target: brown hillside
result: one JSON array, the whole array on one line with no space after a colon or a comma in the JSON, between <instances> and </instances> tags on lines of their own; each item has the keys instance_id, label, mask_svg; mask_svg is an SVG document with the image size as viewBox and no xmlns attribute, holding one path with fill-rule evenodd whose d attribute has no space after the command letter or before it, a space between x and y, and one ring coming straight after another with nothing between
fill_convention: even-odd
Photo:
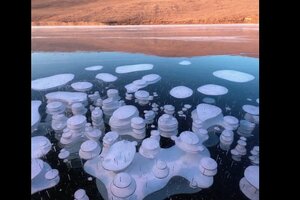
<instances>
[{"instance_id":1,"label":"brown hillside","mask_svg":"<svg viewBox=\"0 0 300 200\"><path fill-rule=\"evenodd\" d=\"M122 25L133 24L195 24L238 23L258 23L258 0L32 0L32 25L39 25L109 25L118 24Z\"/></svg>"}]
</instances>

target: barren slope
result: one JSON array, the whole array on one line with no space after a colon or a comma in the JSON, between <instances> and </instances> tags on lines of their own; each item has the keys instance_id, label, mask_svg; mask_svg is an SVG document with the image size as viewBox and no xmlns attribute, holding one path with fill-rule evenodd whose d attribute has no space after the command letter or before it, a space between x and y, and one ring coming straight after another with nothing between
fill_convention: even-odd
<instances>
[{"instance_id":1,"label":"barren slope","mask_svg":"<svg viewBox=\"0 0 300 200\"><path fill-rule=\"evenodd\" d=\"M225 23L258 23L258 0L32 0L32 25L68 25L117 24L172 24Z\"/></svg>"}]
</instances>

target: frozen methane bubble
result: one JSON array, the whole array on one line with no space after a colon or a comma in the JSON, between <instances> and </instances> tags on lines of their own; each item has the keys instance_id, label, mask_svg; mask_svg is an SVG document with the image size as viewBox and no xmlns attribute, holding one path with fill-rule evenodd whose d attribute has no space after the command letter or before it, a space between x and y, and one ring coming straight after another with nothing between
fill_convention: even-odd
<instances>
[{"instance_id":1,"label":"frozen methane bubble","mask_svg":"<svg viewBox=\"0 0 300 200\"><path fill-rule=\"evenodd\" d=\"M102 110L98 107L96 107L92 112L91 119L92 117L92 124L94 128L99 129L104 133L105 131L105 127L103 118L103 114Z\"/></svg>"},{"instance_id":2,"label":"frozen methane bubble","mask_svg":"<svg viewBox=\"0 0 300 200\"><path fill-rule=\"evenodd\" d=\"M188 104L184 104L184 108L188 109L192 108L192 105Z\"/></svg>"},{"instance_id":3,"label":"frozen methane bubble","mask_svg":"<svg viewBox=\"0 0 300 200\"><path fill-rule=\"evenodd\" d=\"M140 71L150 70L153 69L153 65L151 64L135 64L137 65L132 65L118 66L115 70L115 72L120 74L133 72Z\"/></svg>"},{"instance_id":4,"label":"frozen methane bubble","mask_svg":"<svg viewBox=\"0 0 300 200\"><path fill-rule=\"evenodd\" d=\"M86 191L83 189L78 189L74 194L74 196L75 200L89 200L89 198L86 194Z\"/></svg>"},{"instance_id":5,"label":"frozen methane bubble","mask_svg":"<svg viewBox=\"0 0 300 200\"><path fill-rule=\"evenodd\" d=\"M55 75L47 77L41 78L31 81L31 87L33 90L42 91L43 91L56 88L65 85L74 79L75 75L73 74L57 74L59 75Z\"/></svg>"},{"instance_id":6,"label":"frozen methane bubble","mask_svg":"<svg viewBox=\"0 0 300 200\"><path fill-rule=\"evenodd\" d=\"M214 125L220 124L223 120L223 116L222 111L219 107L213 105L202 103L198 105L195 110L192 111L193 126L192 127L193 132L197 133L197 131L201 128L206 129Z\"/></svg>"},{"instance_id":7,"label":"frozen methane bubble","mask_svg":"<svg viewBox=\"0 0 300 200\"><path fill-rule=\"evenodd\" d=\"M234 134L233 131L229 130L225 130L221 133L220 138L220 148L223 150L227 150L225 151L229 150L230 146L233 142L234 138Z\"/></svg>"},{"instance_id":8,"label":"frozen methane bubble","mask_svg":"<svg viewBox=\"0 0 300 200\"><path fill-rule=\"evenodd\" d=\"M65 106L62 102L58 101L52 101L54 102L49 102L46 107L46 112L51 115L54 116L54 115L63 114L65 111Z\"/></svg>"},{"instance_id":9,"label":"frozen methane bubble","mask_svg":"<svg viewBox=\"0 0 300 200\"><path fill-rule=\"evenodd\" d=\"M225 129L230 130L235 130L237 129L239 125L239 121L236 117L232 116L227 115L229 116L224 116L223 119L223 125Z\"/></svg>"},{"instance_id":10,"label":"frozen methane bubble","mask_svg":"<svg viewBox=\"0 0 300 200\"><path fill-rule=\"evenodd\" d=\"M101 147L100 146L96 141L92 140L88 140L84 142L83 142L80 147L79 154L80 158L88 160L88 159L92 159L99 155L101 151Z\"/></svg>"},{"instance_id":11,"label":"frozen methane bubble","mask_svg":"<svg viewBox=\"0 0 300 200\"><path fill-rule=\"evenodd\" d=\"M169 174L169 169L165 161L159 160L158 159L152 169L152 171L155 177L161 179L162 179L168 176Z\"/></svg>"},{"instance_id":12,"label":"frozen methane bubble","mask_svg":"<svg viewBox=\"0 0 300 200\"><path fill-rule=\"evenodd\" d=\"M134 180L128 173L122 172L115 176L110 186L111 193L116 197L122 199L131 199L130 196L135 192L136 188L135 178ZM115 199L114 197L113 199Z\"/></svg>"},{"instance_id":13,"label":"frozen methane bubble","mask_svg":"<svg viewBox=\"0 0 300 200\"><path fill-rule=\"evenodd\" d=\"M248 105L243 105L242 108L245 112L250 114L253 115L259 115L259 107L258 106Z\"/></svg>"},{"instance_id":14,"label":"frozen methane bubble","mask_svg":"<svg viewBox=\"0 0 300 200\"><path fill-rule=\"evenodd\" d=\"M104 117L105 122L109 122L108 121L114 111L116 110L121 106L119 101L116 100L110 97L102 101L103 106L102 107L103 112L105 116Z\"/></svg>"},{"instance_id":15,"label":"frozen methane bubble","mask_svg":"<svg viewBox=\"0 0 300 200\"><path fill-rule=\"evenodd\" d=\"M149 84L153 84L159 81L162 78L159 75L155 74L150 74L142 77L142 79L140 79L136 80L129 84L125 85L125 87L127 91L127 93L133 93L139 90L140 89L145 87L149 85Z\"/></svg>"},{"instance_id":16,"label":"frozen methane bubble","mask_svg":"<svg viewBox=\"0 0 300 200\"><path fill-rule=\"evenodd\" d=\"M166 104L168 105L164 105L164 111L166 114L173 115L175 111L175 107L172 105Z\"/></svg>"},{"instance_id":17,"label":"frozen methane bubble","mask_svg":"<svg viewBox=\"0 0 300 200\"><path fill-rule=\"evenodd\" d=\"M38 175L39 175L42 170L44 166L44 164L42 160L38 159L31 159L31 179L33 179Z\"/></svg>"},{"instance_id":18,"label":"frozen methane bubble","mask_svg":"<svg viewBox=\"0 0 300 200\"><path fill-rule=\"evenodd\" d=\"M85 105L87 105L87 94L82 92L72 92L56 91L58 92L53 92L46 94L46 97L48 101L48 103L55 101L58 101L67 104L70 108L73 103L81 103Z\"/></svg>"},{"instance_id":19,"label":"frozen methane bubble","mask_svg":"<svg viewBox=\"0 0 300 200\"><path fill-rule=\"evenodd\" d=\"M257 98L256 101L259 105L259 98Z\"/></svg>"},{"instance_id":20,"label":"frozen methane bubble","mask_svg":"<svg viewBox=\"0 0 300 200\"><path fill-rule=\"evenodd\" d=\"M49 139L43 136L36 136L31 138L31 158L39 158L46 155L51 149L52 148L52 144L50 143Z\"/></svg>"},{"instance_id":21,"label":"frozen methane bubble","mask_svg":"<svg viewBox=\"0 0 300 200\"><path fill-rule=\"evenodd\" d=\"M142 80L146 81L147 84L153 84L159 81L160 79L161 81L161 77L157 74L149 74L144 76L143 75Z\"/></svg>"},{"instance_id":22,"label":"frozen methane bubble","mask_svg":"<svg viewBox=\"0 0 300 200\"><path fill-rule=\"evenodd\" d=\"M203 94L208 95L216 96L220 95L224 95L228 93L228 89L222 86L213 84L207 84L202 86L201 86L197 88L197 91Z\"/></svg>"},{"instance_id":23,"label":"frozen methane bubble","mask_svg":"<svg viewBox=\"0 0 300 200\"><path fill-rule=\"evenodd\" d=\"M119 78L111 74L107 73L100 73L96 75L96 78L105 82L113 82L117 80Z\"/></svg>"},{"instance_id":24,"label":"frozen methane bubble","mask_svg":"<svg viewBox=\"0 0 300 200\"><path fill-rule=\"evenodd\" d=\"M135 117L138 117L139 115L138 109L134 106L130 105L124 105L126 106L121 106L121 107L114 111L109 121L109 125L110 125L112 131L114 131L118 132L119 135L123 135L130 134L132 131L131 123L131 119Z\"/></svg>"},{"instance_id":25,"label":"frozen methane bubble","mask_svg":"<svg viewBox=\"0 0 300 200\"><path fill-rule=\"evenodd\" d=\"M87 111L87 110L82 103L76 103L72 104L71 108L73 115L85 115Z\"/></svg>"},{"instance_id":26,"label":"frozen methane bubble","mask_svg":"<svg viewBox=\"0 0 300 200\"><path fill-rule=\"evenodd\" d=\"M39 108L42 102L38 100L35 100L31 101L31 132L32 132L36 129L41 118L39 111Z\"/></svg>"},{"instance_id":27,"label":"frozen methane bubble","mask_svg":"<svg viewBox=\"0 0 300 200\"><path fill-rule=\"evenodd\" d=\"M203 145L201 144L199 139L197 135L194 133L190 131L183 131L180 135L179 137L173 136L170 138L175 141L176 145L182 150L189 153L199 153L199 151L203 151L204 149Z\"/></svg>"},{"instance_id":28,"label":"frozen methane bubble","mask_svg":"<svg viewBox=\"0 0 300 200\"><path fill-rule=\"evenodd\" d=\"M214 72L213 71L213 75L219 78L234 82L242 83L251 81L252 80L255 78L253 75L246 73L238 71L232 70L219 70Z\"/></svg>"},{"instance_id":29,"label":"frozen methane bubble","mask_svg":"<svg viewBox=\"0 0 300 200\"><path fill-rule=\"evenodd\" d=\"M191 96L192 96L193 92L194 91L189 88L185 86L178 86L173 88L172 88L169 93L170 93L170 95L176 98L183 99L183 98L187 98Z\"/></svg>"},{"instance_id":30,"label":"frozen methane bubble","mask_svg":"<svg viewBox=\"0 0 300 200\"><path fill-rule=\"evenodd\" d=\"M241 160L241 156L243 156L247 154L247 149L245 148L247 144L246 141L239 139L237 142L237 146L233 149L231 150L232 158L232 159L236 161L240 161Z\"/></svg>"},{"instance_id":31,"label":"frozen methane bubble","mask_svg":"<svg viewBox=\"0 0 300 200\"><path fill-rule=\"evenodd\" d=\"M92 89L93 85L92 83L88 82L74 82L76 83L72 83L71 86L74 90L81 92L91 91L90 90Z\"/></svg>"},{"instance_id":32,"label":"frozen methane bubble","mask_svg":"<svg viewBox=\"0 0 300 200\"><path fill-rule=\"evenodd\" d=\"M215 99L214 99L210 97L204 97L202 100L202 102L209 104L215 104L216 103Z\"/></svg>"},{"instance_id":33,"label":"frozen methane bubble","mask_svg":"<svg viewBox=\"0 0 300 200\"><path fill-rule=\"evenodd\" d=\"M63 160L68 158L70 156L70 152L64 149L61 149L60 153L58 154L58 158Z\"/></svg>"},{"instance_id":34,"label":"frozen methane bubble","mask_svg":"<svg viewBox=\"0 0 300 200\"><path fill-rule=\"evenodd\" d=\"M121 99L119 95L119 91L116 89L109 89L108 91L107 89L107 94L108 98L113 98L111 99L115 100L119 101Z\"/></svg>"},{"instance_id":35,"label":"frozen methane bubble","mask_svg":"<svg viewBox=\"0 0 300 200\"><path fill-rule=\"evenodd\" d=\"M237 133L241 136L248 137L252 136L252 133L255 127L255 123L250 122L246 120L240 120L240 125L237 131Z\"/></svg>"},{"instance_id":36,"label":"frozen methane bubble","mask_svg":"<svg viewBox=\"0 0 300 200\"><path fill-rule=\"evenodd\" d=\"M259 165L259 146L254 146L252 150L250 151L251 155L251 156L248 157L253 165Z\"/></svg>"},{"instance_id":37,"label":"frozen methane bubble","mask_svg":"<svg viewBox=\"0 0 300 200\"><path fill-rule=\"evenodd\" d=\"M61 133L66 127L67 126L67 122L68 118L63 114L57 114L52 116L51 128L57 133Z\"/></svg>"},{"instance_id":38,"label":"frozen methane bubble","mask_svg":"<svg viewBox=\"0 0 300 200\"><path fill-rule=\"evenodd\" d=\"M105 156L102 163L103 168L110 170L115 172L124 170L126 168L130 165L134 158L136 150L136 147L137 143L135 142L131 142L124 140L117 142L112 145Z\"/></svg>"},{"instance_id":39,"label":"frozen methane bubble","mask_svg":"<svg viewBox=\"0 0 300 200\"><path fill-rule=\"evenodd\" d=\"M104 67L102 66L98 65L100 66L94 66L86 67L85 70L90 71L95 71L100 70Z\"/></svg>"},{"instance_id":40,"label":"frozen methane bubble","mask_svg":"<svg viewBox=\"0 0 300 200\"><path fill-rule=\"evenodd\" d=\"M39 159L31 159L31 194L53 187L59 183L60 179L59 175L58 170L54 169L51 169L50 165L43 161Z\"/></svg>"},{"instance_id":41,"label":"frozen methane bubble","mask_svg":"<svg viewBox=\"0 0 300 200\"><path fill-rule=\"evenodd\" d=\"M134 95L137 100L139 104L143 106L143 105L147 105L149 102L149 94L150 96L149 92L148 92L144 90L139 90L135 92Z\"/></svg>"},{"instance_id":42,"label":"frozen methane bubble","mask_svg":"<svg viewBox=\"0 0 300 200\"><path fill-rule=\"evenodd\" d=\"M191 63L191 62L187 60L182 60L184 61L179 62L179 65L190 65Z\"/></svg>"},{"instance_id":43,"label":"frozen methane bubble","mask_svg":"<svg viewBox=\"0 0 300 200\"><path fill-rule=\"evenodd\" d=\"M170 138L178 133L178 122L176 118L168 114L163 114L158 120L158 129L160 132L161 136Z\"/></svg>"},{"instance_id":44,"label":"frozen methane bubble","mask_svg":"<svg viewBox=\"0 0 300 200\"><path fill-rule=\"evenodd\" d=\"M246 168L244 172L244 176L240 181L239 185L241 190L245 196L246 196L251 200L259 200L259 166L250 166Z\"/></svg>"},{"instance_id":45,"label":"frozen methane bubble","mask_svg":"<svg viewBox=\"0 0 300 200\"><path fill-rule=\"evenodd\" d=\"M135 118L131 118L131 127L133 132L136 139L141 139L145 138L146 130L145 126L146 124L144 119L140 117L133 117Z\"/></svg>"},{"instance_id":46,"label":"frozen methane bubble","mask_svg":"<svg viewBox=\"0 0 300 200\"><path fill-rule=\"evenodd\" d=\"M199 169L202 174L206 176L214 176L217 172L217 164L215 160L209 157L205 157L200 160L200 162Z\"/></svg>"},{"instance_id":47,"label":"frozen methane bubble","mask_svg":"<svg viewBox=\"0 0 300 200\"><path fill-rule=\"evenodd\" d=\"M152 124L154 121L155 116L155 112L153 110L149 110L146 114L145 112L144 119L145 117L145 123L148 124Z\"/></svg>"},{"instance_id":48,"label":"frozen methane bubble","mask_svg":"<svg viewBox=\"0 0 300 200\"><path fill-rule=\"evenodd\" d=\"M59 173L57 169L53 169L49 170L45 175L45 177L47 180L51 180L57 178L59 175Z\"/></svg>"},{"instance_id":49,"label":"frozen methane bubble","mask_svg":"<svg viewBox=\"0 0 300 200\"><path fill-rule=\"evenodd\" d=\"M139 153L146 158L153 159L158 154L160 150L159 141L155 139L150 137L143 140L142 144L139 149Z\"/></svg>"}]
</instances>

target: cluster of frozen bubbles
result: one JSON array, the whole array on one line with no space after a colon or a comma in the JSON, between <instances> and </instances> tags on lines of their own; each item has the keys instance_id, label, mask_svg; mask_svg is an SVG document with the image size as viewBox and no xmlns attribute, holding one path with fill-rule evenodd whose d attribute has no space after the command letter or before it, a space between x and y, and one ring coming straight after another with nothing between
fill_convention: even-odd
<instances>
[{"instance_id":1,"label":"cluster of frozen bubbles","mask_svg":"<svg viewBox=\"0 0 300 200\"><path fill-rule=\"evenodd\" d=\"M230 152L233 161L239 162L243 156L248 155L251 165L246 168L239 184L241 190L246 197L252 200L259 199L259 145L254 146L249 154L247 150L247 140L252 140L252 133L259 123L259 99L256 100L256 105L245 105L241 108L244 115L242 120L230 115L223 115L222 108L216 107L216 100L212 97L226 95L229 91L225 86L211 84L201 85L196 89L202 95L206 95L198 105L183 104L180 109L171 104L161 104L158 100L160 91L149 92L143 88L160 81L161 77L157 74L149 74L124 86L126 90L124 96L120 94L118 89L106 87L100 91L96 89L95 84L110 84L121 78L108 73L98 73L92 81L79 81L71 83L76 76L72 74L60 74L31 81L33 89L46 97L46 101L32 100L31 130L33 135L31 139L31 194L56 186L60 180L60 175L58 169L52 169L47 162L47 154L51 151L58 151L58 163L64 163L69 169L82 167L86 173L96 178L97 187L104 199L164 199L167 191L169 195L181 193L194 193L209 187L213 184L213 178L217 173L218 163L211 157L207 147L217 145L223 151ZM225 69L212 74L226 80L236 82L245 82L253 80L252 75L236 71L231 74ZM186 86L180 85L170 89L169 94L175 99L183 99L191 97L194 93L192 89ZM121 74L154 69L152 64L148 64L118 66L115 72ZM88 195L83 185L74 192L74 200L89 200ZM190 130L186 130L179 133L180 118L192 118L192 126ZM162 148L160 140L163 138L174 141L175 145L167 148ZM179 180L185 178L190 183L176 188L170 182ZM47 137L48 132L54 134L57 141L57 145L52 144ZM39 111L43 105L46 109L46 119L41 123L41 115ZM103 66L92 66L84 69L91 72L102 70ZM180 65L191 65L190 61L179 62ZM240 138L233 148L235 134ZM216 130L220 134L214 142ZM59 91L46 92L55 89ZM78 166L75 161L80 161Z\"/></svg>"}]
</instances>

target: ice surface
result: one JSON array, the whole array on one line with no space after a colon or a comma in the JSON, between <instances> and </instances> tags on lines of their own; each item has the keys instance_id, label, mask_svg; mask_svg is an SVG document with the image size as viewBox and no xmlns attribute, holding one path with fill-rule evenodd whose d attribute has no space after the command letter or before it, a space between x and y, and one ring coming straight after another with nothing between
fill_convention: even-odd
<instances>
[{"instance_id":1,"label":"ice surface","mask_svg":"<svg viewBox=\"0 0 300 200\"><path fill-rule=\"evenodd\" d=\"M68 104L70 106L74 103L78 102L79 103L83 103L87 101L87 95L86 93L78 92L72 92L56 91L58 92L53 92L46 94L46 98L50 101L59 101Z\"/></svg>"},{"instance_id":2,"label":"ice surface","mask_svg":"<svg viewBox=\"0 0 300 200\"><path fill-rule=\"evenodd\" d=\"M176 98L183 99L183 98L187 98L191 96L192 96L193 92L194 91L189 88L185 86L178 86L173 88L172 88L169 93L170 93L170 95Z\"/></svg>"},{"instance_id":3,"label":"ice surface","mask_svg":"<svg viewBox=\"0 0 300 200\"><path fill-rule=\"evenodd\" d=\"M134 65L130 65L120 66L116 68L115 72L120 74L133 72L140 71L150 70L153 69L153 65L151 64L138 64Z\"/></svg>"},{"instance_id":4,"label":"ice surface","mask_svg":"<svg viewBox=\"0 0 300 200\"><path fill-rule=\"evenodd\" d=\"M181 65L190 65L192 63L190 61L184 60L178 63Z\"/></svg>"},{"instance_id":5,"label":"ice surface","mask_svg":"<svg viewBox=\"0 0 300 200\"><path fill-rule=\"evenodd\" d=\"M93 84L89 82L75 82L77 83L72 83L71 86L74 90L81 92L83 92L91 90L93 86Z\"/></svg>"},{"instance_id":6,"label":"ice surface","mask_svg":"<svg viewBox=\"0 0 300 200\"><path fill-rule=\"evenodd\" d=\"M96 75L96 78L105 82L113 82L117 80L119 78L111 74L107 73L100 73Z\"/></svg>"},{"instance_id":7,"label":"ice surface","mask_svg":"<svg viewBox=\"0 0 300 200\"><path fill-rule=\"evenodd\" d=\"M38 100L34 100L32 101L31 102L31 125L32 131L33 131L35 127L38 123L40 120L40 115L39 110L38 110L42 102Z\"/></svg>"},{"instance_id":8,"label":"ice surface","mask_svg":"<svg viewBox=\"0 0 300 200\"><path fill-rule=\"evenodd\" d=\"M248 105L243 105L242 108L245 112L250 114L253 115L259 115L259 107L258 106Z\"/></svg>"},{"instance_id":9,"label":"ice surface","mask_svg":"<svg viewBox=\"0 0 300 200\"><path fill-rule=\"evenodd\" d=\"M211 95L215 96L220 95L224 95L228 93L228 89L222 86L213 84L206 84L208 85L204 85L197 88L197 91L203 94L207 95Z\"/></svg>"},{"instance_id":10,"label":"ice surface","mask_svg":"<svg viewBox=\"0 0 300 200\"><path fill-rule=\"evenodd\" d=\"M66 84L74 79L75 75L73 74L57 74L59 75L55 75L47 77L41 78L31 81L31 87L33 90L42 91L56 88L57 87L66 85Z\"/></svg>"},{"instance_id":11,"label":"ice surface","mask_svg":"<svg viewBox=\"0 0 300 200\"><path fill-rule=\"evenodd\" d=\"M91 67L86 67L85 70L90 71L95 71L100 70L104 67L102 66L89 66Z\"/></svg>"},{"instance_id":12,"label":"ice surface","mask_svg":"<svg viewBox=\"0 0 300 200\"><path fill-rule=\"evenodd\" d=\"M240 82L238 83L248 82L254 79L255 77L253 75L246 73L238 71L232 70L220 70L213 72L213 75L219 78L234 82Z\"/></svg>"}]
</instances>

